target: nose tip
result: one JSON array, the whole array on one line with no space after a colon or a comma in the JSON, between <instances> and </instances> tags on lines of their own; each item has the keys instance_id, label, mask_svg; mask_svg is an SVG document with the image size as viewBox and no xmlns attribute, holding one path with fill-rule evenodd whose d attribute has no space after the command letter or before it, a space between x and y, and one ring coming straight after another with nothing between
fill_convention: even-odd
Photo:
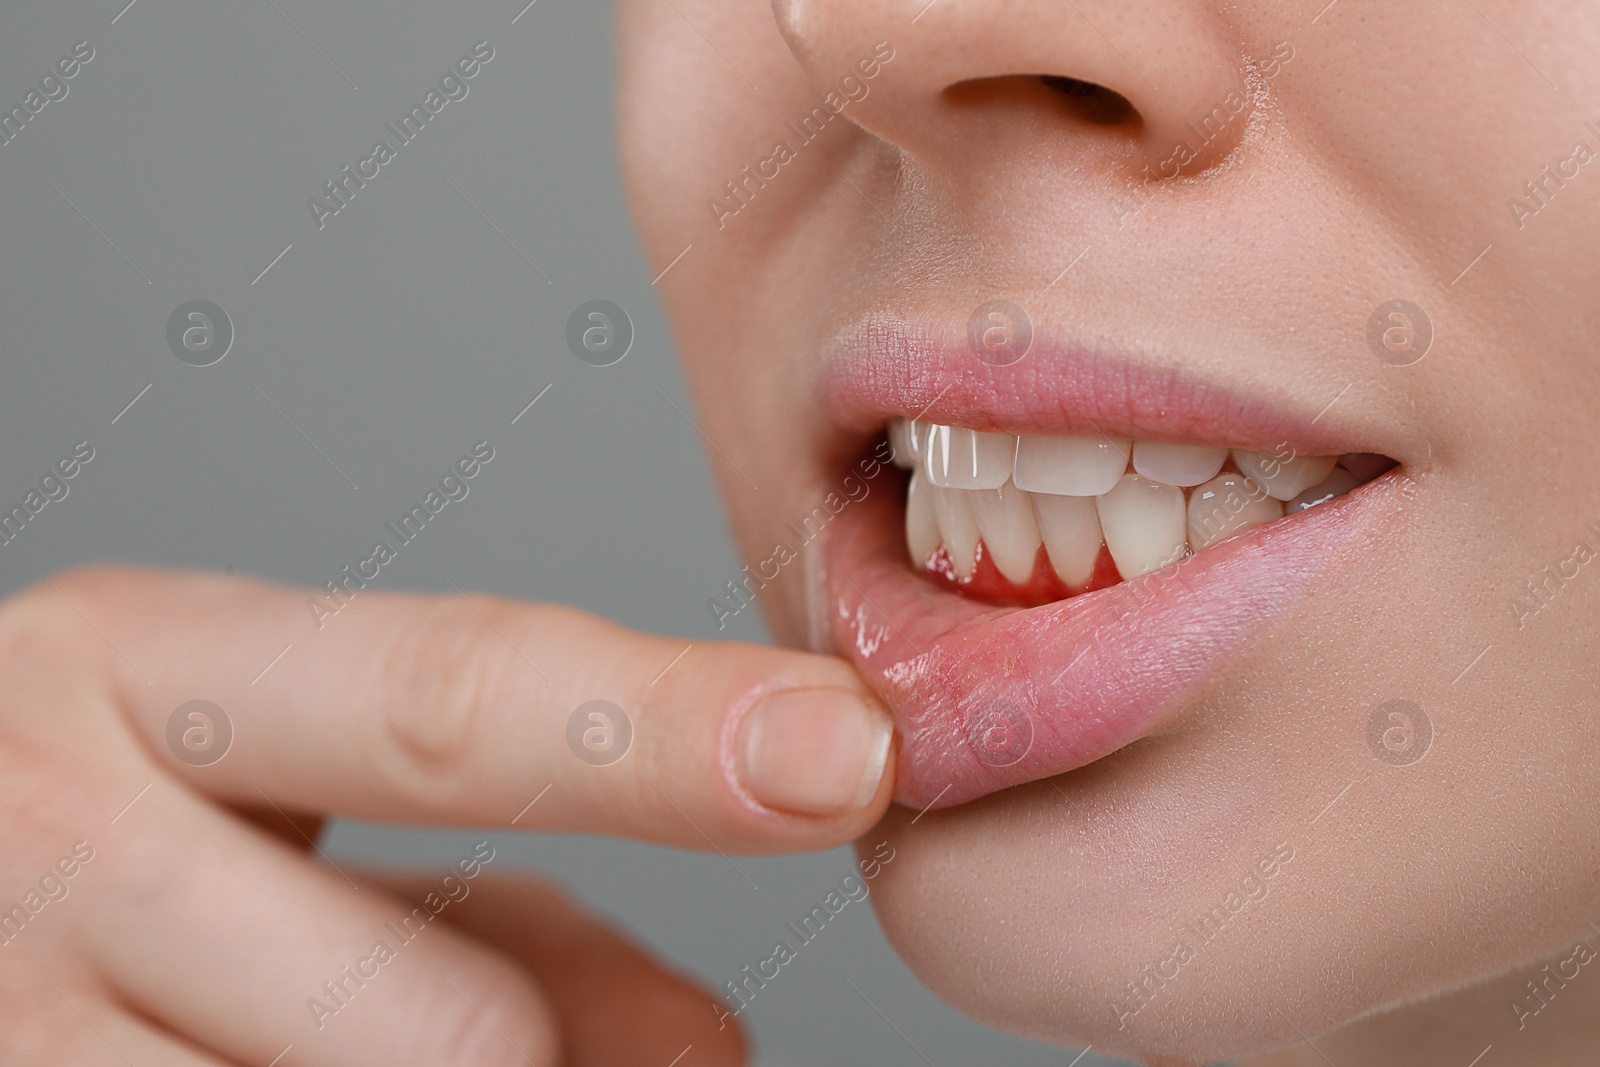
<instances>
[{"instance_id":1,"label":"nose tip","mask_svg":"<svg viewBox=\"0 0 1600 1067\"><path fill-rule=\"evenodd\" d=\"M1126 160L1132 144L1142 165L1170 157L1180 143L1183 173L1196 173L1223 159L1236 146L1254 95L1250 59L1239 54L1236 36L1220 11L1205 3L1168 0L845 0L773 0L778 26L800 64L820 86L834 82L875 47L892 49L895 59L868 97L851 111L852 121L933 168L978 144L991 144L1005 130L1025 131L1028 136L1073 136Z\"/></svg>"}]
</instances>

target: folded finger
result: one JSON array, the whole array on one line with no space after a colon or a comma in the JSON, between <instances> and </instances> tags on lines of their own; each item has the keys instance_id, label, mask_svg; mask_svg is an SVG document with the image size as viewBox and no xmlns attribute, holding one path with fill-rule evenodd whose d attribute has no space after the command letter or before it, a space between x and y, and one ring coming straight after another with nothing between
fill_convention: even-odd
<instances>
[{"instance_id":1,"label":"folded finger","mask_svg":"<svg viewBox=\"0 0 1600 1067\"><path fill-rule=\"evenodd\" d=\"M122 1000L171 1029L242 1063L268 1064L292 1045L284 1067L346 1067L366 1064L405 1067L463 1064L554 1065L559 1039L551 1012L531 979L510 960L436 920L453 891L449 886L415 907L358 884L332 867L319 867L175 785L158 782L118 826L134 839L101 853L93 900L78 909L83 938L100 971Z\"/></svg>"},{"instance_id":2,"label":"folded finger","mask_svg":"<svg viewBox=\"0 0 1600 1067\"><path fill-rule=\"evenodd\" d=\"M491 944L525 967L537 980L559 1019L568 1067L604 1067L626 1063L667 1065L681 1057L699 1067L735 1067L746 1062L747 1049L741 1027L719 998L690 979L672 971L609 926L581 910L563 892L532 878L495 875L481 879L461 905L446 912L445 919ZM434 887L431 881L407 876L368 876L401 897L418 899Z\"/></svg>"},{"instance_id":3,"label":"folded finger","mask_svg":"<svg viewBox=\"0 0 1600 1067\"><path fill-rule=\"evenodd\" d=\"M202 1048L181 1036L153 1026L141 1019L120 1012L111 1018L97 1021L94 1033L83 1035L81 1043L85 1055L81 1058L54 1057L40 1061L40 1065L70 1063L77 1067L103 1064L107 1067L127 1067L129 1063L147 1067L238 1067L238 1061L224 1058Z\"/></svg>"},{"instance_id":4,"label":"folded finger","mask_svg":"<svg viewBox=\"0 0 1600 1067\"><path fill-rule=\"evenodd\" d=\"M153 1025L108 1000L103 990L85 988L49 974L40 974L36 980L40 983L23 998L9 996L7 1006L13 1017L4 1028L6 1053L2 1061L10 1067L54 1067L67 1063L77 1067L126 1067L130 1063L155 1067L234 1067L234 1061L221 1058L182 1036Z\"/></svg>"}]
</instances>

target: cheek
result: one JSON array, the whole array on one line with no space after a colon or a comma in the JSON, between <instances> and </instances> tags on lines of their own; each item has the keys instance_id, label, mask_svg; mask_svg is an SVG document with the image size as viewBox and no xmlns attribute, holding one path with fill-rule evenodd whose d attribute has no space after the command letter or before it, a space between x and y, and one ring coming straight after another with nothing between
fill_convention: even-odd
<instances>
[{"instance_id":1,"label":"cheek","mask_svg":"<svg viewBox=\"0 0 1600 1067\"><path fill-rule=\"evenodd\" d=\"M750 143L757 133L772 128L769 104L750 91L743 78L702 41L684 18L716 25L723 49L731 49L755 69L774 73L783 58L771 51L770 13L765 15L766 32L762 34L762 5L709 5L703 0L681 0L682 16L670 5L624 0L618 7L618 61L617 108L619 143L626 185L654 272L663 268L687 245L706 235L706 223L715 220L707 205L742 168L765 156Z\"/></svg>"},{"instance_id":2,"label":"cheek","mask_svg":"<svg viewBox=\"0 0 1600 1067\"><path fill-rule=\"evenodd\" d=\"M783 236L773 224L831 175L814 165L807 176L796 173L807 158L824 156L826 149L802 146L786 126L817 104L819 95L775 30L771 10L767 4L729 4L719 0L678 0L677 5L625 0L618 6L618 136L625 183L653 277L688 247L693 249L659 285L671 310L691 302L702 320L718 293L745 293L749 267L767 261ZM738 70L702 40L689 22L716 26L719 49L738 58ZM754 92L739 68L758 76L761 92ZM842 128L830 141L850 142ZM756 209L744 208L739 197L754 201ZM736 196L728 191L731 183L743 190ZM784 153L775 152L780 139L787 146Z\"/></svg>"}]
</instances>

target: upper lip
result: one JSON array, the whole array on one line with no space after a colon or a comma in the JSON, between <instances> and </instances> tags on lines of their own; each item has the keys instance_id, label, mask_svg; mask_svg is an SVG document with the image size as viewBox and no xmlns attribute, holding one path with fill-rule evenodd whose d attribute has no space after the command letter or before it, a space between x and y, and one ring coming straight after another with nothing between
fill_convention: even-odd
<instances>
[{"instance_id":1,"label":"upper lip","mask_svg":"<svg viewBox=\"0 0 1600 1067\"><path fill-rule=\"evenodd\" d=\"M1026 357L1003 368L986 364L965 348L910 320L880 314L857 325L839 343L824 366L821 379L822 407L840 429L865 435L876 432L890 416L914 417L927 422L1010 433L1114 438L1204 444L1263 451L1292 447L1298 455L1336 455L1351 452L1377 452L1396 456L1405 446L1381 437L1379 427L1352 427L1330 403L1340 390L1323 386L1328 395L1261 398L1256 392L1198 375L1180 365L1069 338L1036 337Z\"/></svg>"}]
</instances>

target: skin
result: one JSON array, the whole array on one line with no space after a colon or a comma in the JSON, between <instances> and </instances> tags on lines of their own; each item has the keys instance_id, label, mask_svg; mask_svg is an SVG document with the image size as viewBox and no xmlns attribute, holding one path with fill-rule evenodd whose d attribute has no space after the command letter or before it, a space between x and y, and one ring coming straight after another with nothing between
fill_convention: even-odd
<instances>
[{"instance_id":1,"label":"skin","mask_svg":"<svg viewBox=\"0 0 1600 1067\"><path fill-rule=\"evenodd\" d=\"M868 831L889 804L889 775L861 805L825 816L761 805L725 754L755 694L799 688L860 698L861 682L837 659L754 646L698 644L674 664L681 640L637 634L570 609L477 596L437 598L365 592L308 639L304 591L221 576L101 566L59 574L0 603L0 851L5 855L0 922L0 1024L9 1064L267 1064L292 1044L295 1065L596 1065L669 1062L691 1043L699 1062L729 1066L746 1060L743 1034L707 1009L714 995L675 974L552 888L493 867L493 832L450 870L419 878L338 868L311 854L321 815L334 812L384 821L612 834L667 844L755 853L832 847ZM600 691L628 711L637 729L625 758L599 767L574 759L565 742L569 714ZM173 712L200 692L220 706L234 728L231 748L203 767L179 760L167 734ZM348 1002L319 1019L308 1005L328 980L343 982ZM390 931L419 906L441 919L402 941ZM258 651L299 632L293 652L262 673ZM381 938L395 958L363 965Z\"/></svg>"},{"instance_id":2,"label":"skin","mask_svg":"<svg viewBox=\"0 0 1600 1067\"><path fill-rule=\"evenodd\" d=\"M0 951L0 1029L16 1063L266 1064L292 1043L294 1064L666 1063L692 1042L699 1064L742 1062L743 1039L704 1010L709 997L542 885L482 870L437 926L319 1030L304 1001L439 883L329 868L308 847L323 813L436 824L599 832L730 852L805 850L887 835L898 856L872 887L885 927L911 968L957 1008L1000 1027L1155 1063L1467 1063L1592 1061L1600 984L1571 963L1597 907L1595 595L1586 569L1520 620L1507 604L1600 520L1593 449L1596 190L1586 169L1519 225L1505 201L1582 136L1600 18L1558 3L1341 3L1320 12L1262 4L1000 3L731 5L704 0L627 0L620 21L624 159L645 247L661 278L740 540L756 560L786 517L806 513L869 441L869 427L833 425L815 390L830 338L861 312L910 306L957 334L973 303L998 294L1027 305L1036 317L1269 401L1318 412L1353 446L1394 456L1382 532L1328 566L1312 596L1232 657L1151 735L1088 767L944 811L890 810L891 774L849 811L810 816L757 802L729 751L758 693L829 688L873 708L863 680L836 658L749 646L699 645L653 684L682 646L553 606L368 593L263 676L264 653L305 628L305 592L225 577L98 567L60 575L0 603L0 834L9 903L50 877L49 900ZM722 225L705 203L880 40L896 50L863 99ZM1116 201L1236 79L1241 56L1266 56L1282 41L1296 51L1241 119L1130 215ZM1120 990L1275 845L1293 851L1254 900L1141 1010L1117 1025ZM635 751L603 772L571 758L561 740L569 713L601 690L636 714ZM1375 361L1363 334L1372 307L1400 295L1428 309L1437 347L1412 368ZM228 709L238 733L228 756L205 768L182 763L165 739L172 709L202 692ZM1435 738L1424 759L1403 768L1374 760L1365 738L1369 709L1395 697L1427 708ZM760 601L786 642L822 648L812 559L787 567ZM1099 124L1026 76L1043 72L1108 86L1136 116Z\"/></svg>"},{"instance_id":3,"label":"skin","mask_svg":"<svg viewBox=\"0 0 1600 1067\"><path fill-rule=\"evenodd\" d=\"M1036 321L1314 416L1356 448L1394 457L1381 528L1329 563L1310 595L1244 644L1151 735L1089 767L922 817L896 807L885 822L899 857L872 895L890 939L915 973L954 1007L996 1027L1151 1063L1467 1063L1492 1044L1489 1062L1592 1062L1600 981L1584 973L1536 1002L1524 984L1581 938L1600 950L1600 765L1595 761L1600 589L1586 566L1534 612L1509 605L1600 525L1600 372L1591 343L1600 324L1600 161L1535 203L1523 185L1571 154L1600 95L1600 14L1560 0L1286 3L1129 0L900 0L622 0L619 107L624 166L647 257L660 279L737 537L752 562L834 485L873 428L835 423L817 397L822 364L837 333L869 312L912 315L953 339L979 301L1001 296L1027 308ZM858 100L730 217L709 205L880 41L895 51ZM1211 906L1280 843L1293 851L1255 900L1133 1016L1114 1007L1129 981L1166 954L1180 925ZM1256 85L1252 107L1130 214L1128 188L1240 79ZM1397 297L1423 306L1436 334L1428 356L1404 368L1377 360L1364 335L1373 308ZM1420 704L1435 729L1431 750L1407 767L1375 760L1365 737L1371 709L1392 698ZM774 630L789 643L827 647L811 587L815 561L790 565L760 597ZM1133 117L1097 124L1029 75L1093 82L1127 98ZM1245 71L1283 41L1294 51L1274 76Z\"/></svg>"}]
</instances>

